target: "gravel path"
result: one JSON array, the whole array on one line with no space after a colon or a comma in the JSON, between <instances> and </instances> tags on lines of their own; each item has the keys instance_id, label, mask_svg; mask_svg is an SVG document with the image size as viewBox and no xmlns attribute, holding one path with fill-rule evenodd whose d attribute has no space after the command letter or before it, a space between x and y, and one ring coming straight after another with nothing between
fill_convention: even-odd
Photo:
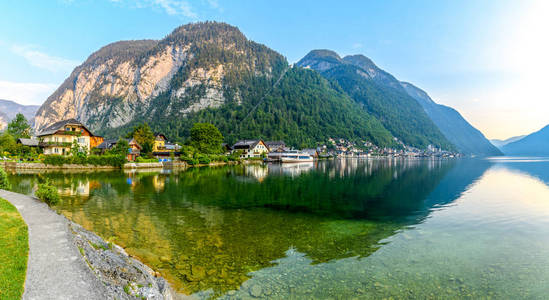
<instances>
[{"instance_id":1,"label":"gravel path","mask_svg":"<svg viewBox=\"0 0 549 300\"><path fill-rule=\"evenodd\" d=\"M64 217L59 215L49 208L46 204L28 196L11 192L0 190L0 197L5 199L14 205L19 211L28 226L29 240L29 257L23 299L106 299L108 294L103 284L93 275L80 254L78 249L72 242L73 237L68 228L68 222Z\"/></svg>"}]
</instances>

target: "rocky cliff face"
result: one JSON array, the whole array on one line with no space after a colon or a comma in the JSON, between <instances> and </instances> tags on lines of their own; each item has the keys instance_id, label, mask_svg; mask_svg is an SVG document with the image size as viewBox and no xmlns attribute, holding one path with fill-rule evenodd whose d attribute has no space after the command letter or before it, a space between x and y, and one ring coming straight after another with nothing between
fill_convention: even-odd
<instances>
[{"instance_id":1,"label":"rocky cliff face","mask_svg":"<svg viewBox=\"0 0 549 300\"><path fill-rule=\"evenodd\" d=\"M245 73L268 77L272 76L277 67L286 63L283 57L262 45L247 40L237 28L225 24L215 23L199 23L182 26L160 41L150 40L116 42L104 47L90 56L83 64L76 68L59 89L47 99L36 115L35 127L38 131L57 121L70 118L78 119L88 125L91 130L120 127L143 115L163 114L167 116L175 112L183 116L202 109L219 107L228 101L239 101L239 93L225 94L227 86L239 81L230 75ZM156 99L162 98L161 106Z\"/></svg>"}]
</instances>

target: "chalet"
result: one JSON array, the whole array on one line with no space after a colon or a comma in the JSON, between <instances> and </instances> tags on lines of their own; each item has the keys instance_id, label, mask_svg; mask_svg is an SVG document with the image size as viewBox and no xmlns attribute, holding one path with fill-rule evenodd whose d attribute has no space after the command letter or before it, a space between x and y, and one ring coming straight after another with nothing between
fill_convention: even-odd
<instances>
[{"instance_id":1,"label":"chalet","mask_svg":"<svg viewBox=\"0 0 549 300\"><path fill-rule=\"evenodd\" d=\"M129 144L127 159L129 161L135 161L135 159L139 156L142 149L141 145L138 144L135 139L132 138L131 140L128 140L128 146ZM109 139L111 140L106 140L97 146L97 149L100 149L102 153L105 153L106 151L111 149L118 143L119 139Z\"/></svg>"},{"instance_id":2,"label":"chalet","mask_svg":"<svg viewBox=\"0 0 549 300\"><path fill-rule=\"evenodd\" d=\"M135 160L139 155L140 157L140 151L142 150L142 146L133 138L129 141L128 140L129 149L127 157L128 162L129 161L135 161Z\"/></svg>"},{"instance_id":3,"label":"chalet","mask_svg":"<svg viewBox=\"0 0 549 300\"><path fill-rule=\"evenodd\" d=\"M264 143L267 146L269 150L269 152L277 152L284 151L285 147L286 149L286 143L285 145L284 141L268 141Z\"/></svg>"},{"instance_id":4,"label":"chalet","mask_svg":"<svg viewBox=\"0 0 549 300\"><path fill-rule=\"evenodd\" d=\"M166 145L167 139L165 135L160 133L156 133L155 136L155 138L153 146L153 152L161 152L166 151Z\"/></svg>"},{"instance_id":5,"label":"chalet","mask_svg":"<svg viewBox=\"0 0 549 300\"><path fill-rule=\"evenodd\" d=\"M99 136L90 136L90 147L91 149L95 148L102 143L103 143L104 139L103 137Z\"/></svg>"},{"instance_id":6,"label":"chalet","mask_svg":"<svg viewBox=\"0 0 549 300\"><path fill-rule=\"evenodd\" d=\"M264 154L268 154L269 150L266 144L261 140L242 140L237 142L237 143L233 145L233 151L242 151L241 158L245 158L260 157Z\"/></svg>"},{"instance_id":7,"label":"chalet","mask_svg":"<svg viewBox=\"0 0 549 300\"><path fill-rule=\"evenodd\" d=\"M23 146L34 147L39 147L39 141L38 139L24 138L19 138L17 141L17 143L23 145Z\"/></svg>"},{"instance_id":8,"label":"chalet","mask_svg":"<svg viewBox=\"0 0 549 300\"><path fill-rule=\"evenodd\" d=\"M94 137L90 130L85 127L82 123L74 119L68 119L52 124L37 135L40 141L40 145L44 150L44 154L57 154L62 155L69 154L74 141L80 146L89 152L91 148L91 137Z\"/></svg>"},{"instance_id":9,"label":"chalet","mask_svg":"<svg viewBox=\"0 0 549 300\"><path fill-rule=\"evenodd\" d=\"M160 133L156 133L154 142L153 147L153 155L158 158L166 158L172 155L178 156L182 153L179 152L181 148L178 144L169 142L167 138L164 134Z\"/></svg>"}]
</instances>

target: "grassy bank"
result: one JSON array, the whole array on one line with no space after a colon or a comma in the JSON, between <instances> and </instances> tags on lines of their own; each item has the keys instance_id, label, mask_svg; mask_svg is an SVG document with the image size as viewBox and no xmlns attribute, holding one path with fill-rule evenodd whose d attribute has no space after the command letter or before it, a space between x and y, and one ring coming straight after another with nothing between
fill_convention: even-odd
<instances>
[{"instance_id":1,"label":"grassy bank","mask_svg":"<svg viewBox=\"0 0 549 300\"><path fill-rule=\"evenodd\" d=\"M27 226L18 212L15 207L5 200L0 198L0 291L0 299L20 299L23 293L28 254L28 235Z\"/></svg>"}]
</instances>

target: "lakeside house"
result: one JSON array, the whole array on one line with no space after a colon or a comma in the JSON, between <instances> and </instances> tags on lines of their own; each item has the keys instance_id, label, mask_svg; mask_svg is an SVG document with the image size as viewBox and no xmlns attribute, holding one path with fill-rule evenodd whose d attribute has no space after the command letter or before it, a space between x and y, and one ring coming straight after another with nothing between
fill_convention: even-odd
<instances>
[{"instance_id":1,"label":"lakeside house","mask_svg":"<svg viewBox=\"0 0 549 300\"><path fill-rule=\"evenodd\" d=\"M129 147L128 149L128 153L126 157L127 161L135 161L135 159L139 156L142 149L142 146L133 138L131 139L126 139L128 142ZM103 155L106 151L111 149L118 143L119 139L110 139L104 141L95 148L100 149Z\"/></svg>"},{"instance_id":2,"label":"lakeside house","mask_svg":"<svg viewBox=\"0 0 549 300\"><path fill-rule=\"evenodd\" d=\"M142 149L142 147L133 137L132 139L128 141L129 149L127 150L129 150L126 158L127 158L128 161L135 161L138 156L140 156L140 153Z\"/></svg>"},{"instance_id":3,"label":"lakeside house","mask_svg":"<svg viewBox=\"0 0 549 300\"><path fill-rule=\"evenodd\" d=\"M260 157L264 154L269 154L269 149L265 143L261 140L241 140L234 144L232 148L233 148L232 152L239 151L243 151L239 158L256 158Z\"/></svg>"},{"instance_id":4,"label":"lakeside house","mask_svg":"<svg viewBox=\"0 0 549 300\"><path fill-rule=\"evenodd\" d=\"M155 133L155 138L153 146L153 155L158 158L166 158L173 154L175 156L180 156L181 154L179 151L181 150L181 146L175 143L169 142L167 138L164 134L160 133Z\"/></svg>"},{"instance_id":5,"label":"lakeside house","mask_svg":"<svg viewBox=\"0 0 549 300\"><path fill-rule=\"evenodd\" d=\"M269 151L269 152L284 151L284 150L286 147L286 145L284 141L268 141L264 144L268 147Z\"/></svg>"},{"instance_id":6,"label":"lakeside house","mask_svg":"<svg viewBox=\"0 0 549 300\"><path fill-rule=\"evenodd\" d=\"M34 138L19 138L17 141L17 143L23 145L23 146L34 147L38 148L39 146L39 140Z\"/></svg>"},{"instance_id":7,"label":"lakeside house","mask_svg":"<svg viewBox=\"0 0 549 300\"><path fill-rule=\"evenodd\" d=\"M89 152L93 141L94 144L103 139L92 134L90 130L82 123L74 119L62 120L51 125L38 134L37 136L39 140L39 146L43 149L43 153L47 155L53 154L64 155L69 154L75 140L79 146Z\"/></svg>"},{"instance_id":8,"label":"lakeside house","mask_svg":"<svg viewBox=\"0 0 549 300\"><path fill-rule=\"evenodd\" d=\"M155 133L155 138L153 146L153 152L158 152L165 151L166 149L166 145L167 139L165 135L161 133Z\"/></svg>"}]
</instances>

